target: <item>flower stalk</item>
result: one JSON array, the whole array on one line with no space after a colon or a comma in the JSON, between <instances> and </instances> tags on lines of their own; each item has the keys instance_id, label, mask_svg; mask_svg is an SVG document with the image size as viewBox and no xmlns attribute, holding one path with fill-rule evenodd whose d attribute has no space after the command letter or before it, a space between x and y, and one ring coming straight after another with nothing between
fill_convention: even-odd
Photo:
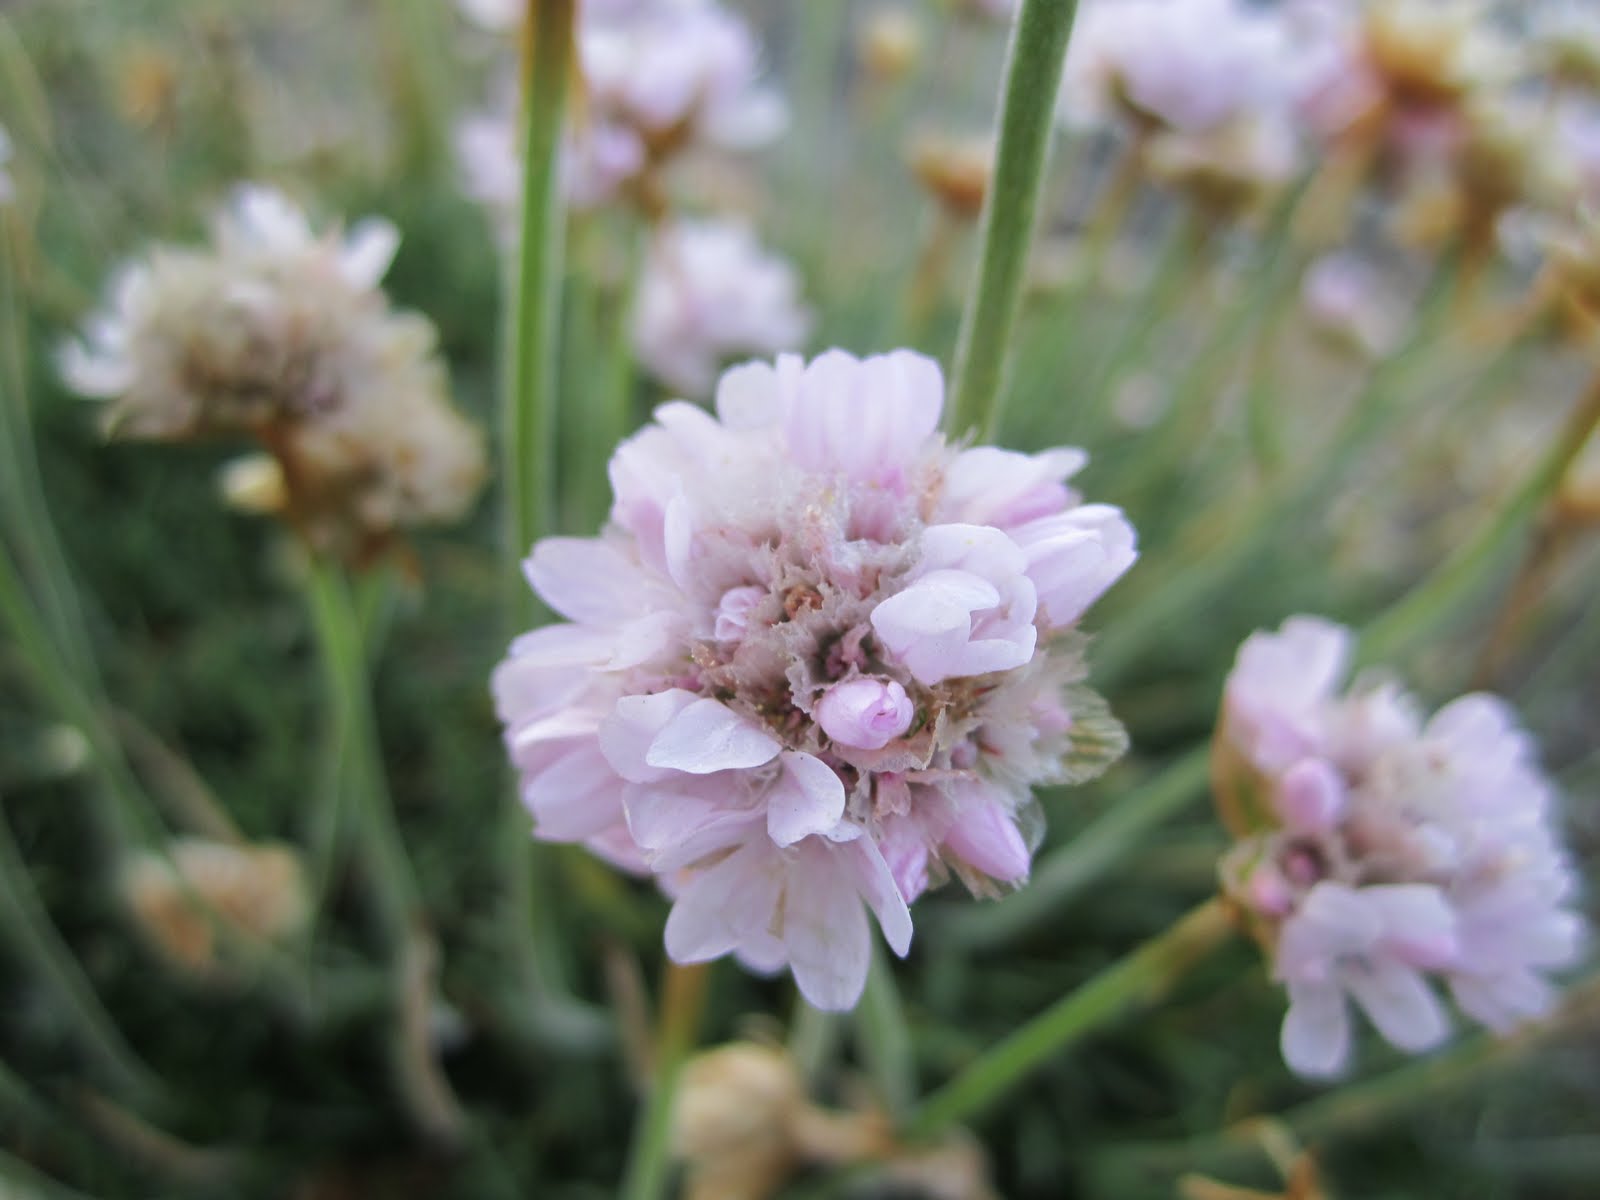
<instances>
[{"instance_id":1,"label":"flower stalk","mask_svg":"<svg viewBox=\"0 0 1600 1200\"><path fill-rule=\"evenodd\" d=\"M926 1100L908 1125L907 1136L912 1139L929 1139L954 1124L972 1118L1049 1059L1138 1006L1153 1001L1196 962L1221 944L1233 929L1223 901L1216 897L1200 905L1164 931L1072 992L987 1051Z\"/></svg>"},{"instance_id":2,"label":"flower stalk","mask_svg":"<svg viewBox=\"0 0 1600 1200\"><path fill-rule=\"evenodd\" d=\"M337 568L323 560L312 560L308 584L308 599L325 671L338 751L337 790L350 796L351 845L356 855L389 962L391 1019L389 1050L394 1082L418 1130L441 1145L457 1144L462 1136L463 1115L427 1041L426 1010L431 1003L433 950L421 897L397 827L385 779L371 699L366 648L347 582Z\"/></svg>"},{"instance_id":3,"label":"flower stalk","mask_svg":"<svg viewBox=\"0 0 1600 1200\"><path fill-rule=\"evenodd\" d=\"M977 279L964 313L956 351L951 430L958 436L974 431L990 436L998 420L1009 343L1021 305L1027 254L1032 239L1053 129L1053 99L1058 89L1076 9L1076 0L1024 0L1012 35L1001 94L995 169L982 217L982 250Z\"/></svg>"},{"instance_id":4,"label":"flower stalk","mask_svg":"<svg viewBox=\"0 0 1600 1200\"><path fill-rule=\"evenodd\" d=\"M658 1200L666 1194L670 1165L672 1125L677 1091L685 1061L696 1040L707 989L709 966L703 963L686 966L668 962L664 975L662 1005L656 1051L655 1078L638 1123L619 1195L624 1200Z\"/></svg>"}]
</instances>

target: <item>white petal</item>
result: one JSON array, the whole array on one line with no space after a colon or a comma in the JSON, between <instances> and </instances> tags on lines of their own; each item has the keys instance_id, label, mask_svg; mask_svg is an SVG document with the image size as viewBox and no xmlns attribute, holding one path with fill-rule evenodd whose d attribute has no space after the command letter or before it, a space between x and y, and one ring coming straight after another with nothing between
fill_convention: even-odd
<instances>
[{"instance_id":1,"label":"white petal","mask_svg":"<svg viewBox=\"0 0 1600 1200\"><path fill-rule=\"evenodd\" d=\"M642 615L644 608L642 601L650 583L645 571L612 545L597 538L546 538L537 543L523 568L535 591L559 614L581 624L617 625Z\"/></svg>"},{"instance_id":2,"label":"white petal","mask_svg":"<svg viewBox=\"0 0 1600 1200\"><path fill-rule=\"evenodd\" d=\"M1414 1053L1432 1048L1445 1039L1449 1031L1442 1005L1418 970L1395 963L1381 961L1368 964L1367 970L1349 969L1343 975L1346 986L1383 1036L1396 1047Z\"/></svg>"},{"instance_id":3,"label":"white petal","mask_svg":"<svg viewBox=\"0 0 1600 1200\"><path fill-rule=\"evenodd\" d=\"M712 699L700 699L687 706L670 721L653 740L646 755L646 763L652 767L702 774L723 770L747 769L767 763L781 751L781 744L754 723Z\"/></svg>"},{"instance_id":4,"label":"white petal","mask_svg":"<svg viewBox=\"0 0 1600 1200\"><path fill-rule=\"evenodd\" d=\"M669 722L698 699L695 694L683 689L671 689L659 693L625 696L618 700L612 713L601 722L598 733L601 749L613 769L626 780L641 783L655 782L667 777L668 772L650 765L647 758L651 744Z\"/></svg>"},{"instance_id":5,"label":"white petal","mask_svg":"<svg viewBox=\"0 0 1600 1200\"><path fill-rule=\"evenodd\" d=\"M871 837L860 837L841 850L845 855L854 854L858 860L855 873L860 893L876 915L886 941L895 954L903 958L909 951L913 933L913 925L908 906L880 849Z\"/></svg>"},{"instance_id":6,"label":"white petal","mask_svg":"<svg viewBox=\"0 0 1600 1200\"><path fill-rule=\"evenodd\" d=\"M1342 990L1335 985L1291 985L1289 989L1290 1004L1282 1026L1280 1044L1286 1062L1296 1073L1311 1077L1330 1077L1342 1073L1348 1058L1350 1046L1350 1025L1346 1002Z\"/></svg>"},{"instance_id":7,"label":"white petal","mask_svg":"<svg viewBox=\"0 0 1600 1200\"><path fill-rule=\"evenodd\" d=\"M871 954L869 926L860 896L830 856L850 852L825 844L804 847L799 858L791 866L784 908L783 936L795 982L804 997L815 1007L826 1011L842 1011L854 1008L864 988Z\"/></svg>"},{"instance_id":8,"label":"white petal","mask_svg":"<svg viewBox=\"0 0 1600 1200\"><path fill-rule=\"evenodd\" d=\"M843 818L846 797L843 785L837 774L821 760L809 754L786 752L781 756L782 766L781 773L767 797L767 824L769 835L777 846L789 846L807 836L827 832Z\"/></svg>"},{"instance_id":9,"label":"white petal","mask_svg":"<svg viewBox=\"0 0 1600 1200\"><path fill-rule=\"evenodd\" d=\"M770 847L749 844L693 878L678 897L667 920L664 937L666 951L673 962L684 963L706 961L728 953L769 926L775 914L784 879L783 865Z\"/></svg>"}]
</instances>

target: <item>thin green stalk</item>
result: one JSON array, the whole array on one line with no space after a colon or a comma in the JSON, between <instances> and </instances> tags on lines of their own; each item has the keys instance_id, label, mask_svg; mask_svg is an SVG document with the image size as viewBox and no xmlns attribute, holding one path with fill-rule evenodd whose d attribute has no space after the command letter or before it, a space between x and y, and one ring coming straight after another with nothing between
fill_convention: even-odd
<instances>
[{"instance_id":1,"label":"thin green stalk","mask_svg":"<svg viewBox=\"0 0 1600 1200\"><path fill-rule=\"evenodd\" d=\"M431 0L385 0L384 10L391 25L401 68L393 73L393 84L407 118L404 142L410 169L418 175L428 176L449 162L448 125L455 107L451 93L450 59L439 50L449 37L447 9Z\"/></svg>"},{"instance_id":2,"label":"thin green stalk","mask_svg":"<svg viewBox=\"0 0 1600 1200\"><path fill-rule=\"evenodd\" d=\"M553 530L556 489L558 360L565 221L559 179L558 158L574 48L575 0L529 0L528 63L521 234L508 332L508 377L502 402L502 481L505 509L507 611L513 633L533 625L538 607L519 566L535 540ZM606 1027L594 1014L562 998L560 930L535 886L536 866L552 862L552 854L529 838L526 815L508 789L502 811L496 862L501 879L500 952L506 959L513 1025L530 1027L534 1036L587 1047L604 1038Z\"/></svg>"},{"instance_id":3,"label":"thin green stalk","mask_svg":"<svg viewBox=\"0 0 1600 1200\"><path fill-rule=\"evenodd\" d=\"M1460 1096L1463 1088L1497 1073L1527 1065L1531 1053L1593 1029L1600 1016L1600 977L1592 975L1572 987L1560 1010L1553 1017L1509 1038L1481 1033L1440 1054L1412 1061L1395 1069L1307 1100L1277 1115L1245 1118L1218 1134L1176 1141L1129 1143L1107 1150L1107 1162L1125 1164L1145 1177L1204 1167L1215 1168L1246 1162L1260 1151L1255 1131L1267 1122L1290 1130L1300 1141L1324 1145L1378 1128L1441 1097Z\"/></svg>"},{"instance_id":4,"label":"thin green stalk","mask_svg":"<svg viewBox=\"0 0 1600 1200\"><path fill-rule=\"evenodd\" d=\"M837 1014L817 1009L802 998L797 997L795 1014L792 1021L787 1049L797 1069L808 1084L814 1085L821 1076L836 1047L839 1024Z\"/></svg>"},{"instance_id":5,"label":"thin green stalk","mask_svg":"<svg viewBox=\"0 0 1600 1200\"><path fill-rule=\"evenodd\" d=\"M1286 471L1270 486L1245 502L1241 510L1212 514L1189 528L1187 537L1167 555L1166 568L1155 591L1147 590L1095 644L1096 677L1103 688L1123 674L1161 631L1177 624L1196 611L1246 563L1269 544L1273 533L1295 525L1322 503L1350 463L1369 447L1415 367L1419 351L1429 345L1453 277L1453 260L1446 259L1436 273L1409 338L1390 358L1376 364L1329 445L1301 472Z\"/></svg>"},{"instance_id":6,"label":"thin green stalk","mask_svg":"<svg viewBox=\"0 0 1600 1200\"><path fill-rule=\"evenodd\" d=\"M709 964L681 965L668 962L665 971L655 1077L638 1122L618 1194L621 1200L659 1200L666 1195L671 1167L672 1136L676 1097L683 1067L697 1036L708 982Z\"/></svg>"},{"instance_id":7,"label":"thin green stalk","mask_svg":"<svg viewBox=\"0 0 1600 1200\"><path fill-rule=\"evenodd\" d=\"M54 998L59 1011L74 1030L82 1045L100 1062L106 1081L130 1093L150 1095L160 1090L158 1081L124 1038L67 945L53 926L31 883L26 864L16 844L4 808L0 806L0 926L27 966L30 979L45 986Z\"/></svg>"},{"instance_id":8,"label":"thin green stalk","mask_svg":"<svg viewBox=\"0 0 1600 1200\"><path fill-rule=\"evenodd\" d=\"M941 936L972 950L998 950L1060 913L1063 906L1115 867L1150 831L1206 793L1209 767L1209 746L1199 746L1114 803L1061 847L1042 857L1027 886L994 904L968 907L957 913Z\"/></svg>"},{"instance_id":9,"label":"thin green stalk","mask_svg":"<svg viewBox=\"0 0 1600 1200\"><path fill-rule=\"evenodd\" d=\"M973 431L990 435L998 420L1008 349L1021 304L1026 260L1033 233L1053 129L1054 104L1077 5L1076 0L1024 0L1009 45L998 120L997 159L982 218L982 249L976 282L964 312L955 359L950 428L958 437Z\"/></svg>"},{"instance_id":10,"label":"thin green stalk","mask_svg":"<svg viewBox=\"0 0 1600 1200\"><path fill-rule=\"evenodd\" d=\"M925 1101L907 1128L909 1139L930 1139L953 1124L972 1118L1048 1060L1137 1006L1153 1001L1197 961L1223 942L1233 928L1222 902L1214 897L1200 905L1155 937L1072 992L981 1055Z\"/></svg>"},{"instance_id":11,"label":"thin green stalk","mask_svg":"<svg viewBox=\"0 0 1600 1200\"><path fill-rule=\"evenodd\" d=\"M874 939L870 970L861 1002L856 1011L857 1045L869 1068L880 1098L891 1116L898 1120L909 1114L918 1093L915 1061L910 1032L890 961L883 946Z\"/></svg>"},{"instance_id":12,"label":"thin green stalk","mask_svg":"<svg viewBox=\"0 0 1600 1200\"><path fill-rule=\"evenodd\" d=\"M532 603L518 565L535 539L551 530L556 489L557 365L559 355L564 219L557 165L573 53L576 0L530 0L530 48L523 164L523 208L510 333L510 378L503 404L503 484L506 490L507 577L518 629L530 623Z\"/></svg>"},{"instance_id":13,"label":"thin green stalk","mask_svg":"<svg viewBox=\"0 0 1600 1200\"><path fill-rule=\"evenodd\" d=\"M1152 333L1168 316L1186 281L1196 245L1195 229L1188 220L1178 220L1168 232L1148 280L1118 332L1108 353L1076 407L1081 432L1074 437L1083 445L1094 445L1102 433L1106 415L1117 384L1130 365L1142 359ZM1056 379L1068 373L1072 361L1063 355L1063 365ZM1069 321L1074 320L1079 307L1076 300L1065 317Z\"/></svg>"},{"instance_id":14,"label":"thin green stalk","mask_svg":"<svg viewBox=\"0 0 1600 1200\"><path fill-rule=\"evenodd\" d=\"M1535 520L1600 421L1600 374L1590 382L1566 425L1526 479L1476 533L1428 577L1367 628L1361 639L1360 656L1365 663L1384 661L1402 646L1412 644L1424 630L1441 628L1484 581L1513 541Z\"/></svg>"},{"instance_id":15,"label":"thin green stalk","mask_svg":"<svg viewBox=\"0 0 1600 1200\"><path fill-rule=\"evenodd\" d=\"M425 1024L415 1017L431 993L433 976L426 912L394 818L372 710L366 648L348 585L337 567L319 559L311 564L307 594L322 656L341 751L338 777L342 790L349 791L354 848L389 962L393 1027L388 1042L395 1084L419 1130L443 1145L460 1141L463 1117L445 1076L432 1056Z\"/></svg>"}]
</instances>

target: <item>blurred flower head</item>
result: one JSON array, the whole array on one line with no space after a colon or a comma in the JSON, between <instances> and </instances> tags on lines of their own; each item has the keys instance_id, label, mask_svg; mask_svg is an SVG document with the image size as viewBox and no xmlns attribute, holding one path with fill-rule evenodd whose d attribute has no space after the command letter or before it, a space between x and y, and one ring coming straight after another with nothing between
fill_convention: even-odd
<instances>
[{"instance_id":1,"label":"blurred flower head","mask_svg":"<svg viewBox=\"0 0 1600 1200\"><path fill-rule=\"evenodd\" d=\"M912 932L908 903L949 873L982 895L1025 881L1038 828L1031 786L1088 779L1122 752L1124 733L1087 688L1078 619L1135 560L1133 532L1116 508L1084 504L1065 482L1086 457L1070 448L1029 456L989 447L953 448L937 432L944 386L936 363L907 351L861 360L834 350L808 363L791 356L728 370L717 387L716 414L673 402L612 458L612 520L598 539L546 538L526 565L533 588L568 622L519 638L493 680L499 711L539 837L584 843L619 865L653 873L675 901L665 934L668 953L681 963L733 954L760 972L789 966L803 994L819 1008L849 1008L859 997L868 967L871 909L895 952L905 954Z\"/></svg>"},{"instance_id":2,"label":"blurred flower head","mask_svg":"<svg viewBox=\"0 0 1600 1200\"><path fill-rule=\"evenodd\" d=\"M1222 863L1223 884L1272 956L1274 974L1290 994L1281 1047L1290 1066L1304 1075L1325 1076L1343 1072L1350 1055L1352 999L1391 1044L1416 1053L1445 1040L1449 1023L1431 981L1446 983L1460 1010L1500 1033L1550 1010L1555 995L1544 974L1576 960L1583 924L1571 907L1575 880L1555 831L1555 796L1537 765L1534 746L1503 702L1485 694L1465 695L1426 719L1411 697L1390 683L1364 679L1340 694L1353 639L1347 630L1317 618L1295 616L1276 633L1258 633L1245 642L1227 682L1212 764L1218 803L1239 842Z\"/></svg>"},{"instance_id":3,"label":"blurred flower head","mask_svg":"<svg viewBox=\"0 0 1600 1200\"><path fill-rule=\"evenodd\" d=\"M585 3L579 11L576 51L581 92L571 107L562 153L563 185L572 206L589 209L629 196L653 207L657 173L682 152L698 147L737 152L758 148L778 136L788 121L782 96L762 83L762 60L754 33L740 16L712 0L655 0L631 3ZM468 116L457 126L456 144L467 192L491 208L507 231L520 204L521 178L517 87L504 77L489 109Z\"/></svg>"},{"instance_id":4,"label":"blurred flower head","mask_svg":"<svg viewBox=\"0 0 1600 1200\"><path fill-rule=\"evenodd\" d=\"M909 159L912 170L919 182L952 216L968 221L976 219L982 210L994 169L995 148L993 138L987 135L959 137L929 134L918 137L911 145Z\"/></svg>"},{"instance_id":5,"label":"blurred flower head","mask_svg":"<svg viewBox=\"0 0 1600 1200\"><path fill-rule=\"evenodd\" d=\"M1070 125L1093 127L1121 120L1143 129L1207 133L1235 119L1288 104L1294 58L1287 28L1275 14L1232 0L1093 0L1082 7L1068 51L1059 106L1061 118Z\"/></svg>"},{"instance_id":6,"label":"blurred flower head","mask_svg":"<svg viewBox=\"0 0 1600 1200\"><path fill-rule=\"evenodd\" d=\"M746 225L712 220L678 220L659 227L653 233L638 287L633 317L633 346L640 361L651 374L684 397L707 398L724 363L731 358L796 349L807 339L814 320L802 301L797 273L789 262L763 248Z\"/></svg>"},{"instance_id":7,"label":"blurred flower head","mask_svg":"<svg viewBox=\"0 0 1600 1200\"><path fill-rule=\"evenodd\" d=\"M1302 281L1300 294L1303 309L1314 330L1341 348L1369 357L1378 357L1394 345L1401 323L1393 298L1385 293L1382 277L1376 266L1351 252L1334 252L1321 257L1309 266Z\"/></svg>"},{"instance_id":8,"label":"blurred flower head","mask_svg":"<svg viewBox=\"0 0 1600 1200\"><path fill-rule=\"evenodd\" d=\"M856 33L856 50L863 68L874 80L891 81L904 77L916 63L924 51L924 31L917 15L907 6L875 8L865 16Z\"/></svg>"},{"instance_id":9,"label":"blurred flower head","mask_svg":"<svg viewBox=\"0 0 1600 1200\"><path fill-rule=\"evenodd\" d=\"M84 395L108 401L104 425L111 436L170 441L222 438L254 441L277 462L284 489L283 515L316 547L359 558L383 546L401 525L457 520L475 499L485 473L481 435L451 406L430 323L417 315L392 311L379 285L398 244L398 232L384 220L367 219L345 232L314 233L303 211L274 189L242 186L215 221L212 244L205 248L160 247L117 271L104 307L86 321L83 338L63 346L59 365L67 384Z\"/></svg>"},{"instance_id":10,"label":"blurred flower head","mask_svg":"<svg viewBox=\"0 0 1600 1200\"><path fill-rule=\"evenodd\" d=\"M153 946L176 965L202 974L220 965L217 933L230 931L263 941L286 941L302 930L310 913L301 861L293 848L274 844L244 845L190 837L172 841L163 853L143 852L129 860L122 873L121 888L132 915Z\"/></svg>"}]
</instances>

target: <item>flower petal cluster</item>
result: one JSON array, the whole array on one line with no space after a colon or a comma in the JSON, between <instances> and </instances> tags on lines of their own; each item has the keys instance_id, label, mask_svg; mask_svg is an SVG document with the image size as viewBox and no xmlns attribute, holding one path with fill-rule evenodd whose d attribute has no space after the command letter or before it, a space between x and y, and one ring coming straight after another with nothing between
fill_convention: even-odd
<instances>
[{"instance_id":1,"label":"flower petal cluster","mask_svg":"<svg viewBox=\"0 0 1600 1200\"><path fill-rule=\"evenodd\" d=\"M776 138L787 123L787 109L777 92L761 84L762 62L755 34L741 17L713 0L633 0L625 3L584 0L576 29L578 70L583 90L566 131L563 159L564 184L570 204L583 209L607 204L630 192L648 191L650 176L672 158L694 146L736 152L754 149ZM521 199L516 88L506 84L489 110L470 116L457 128L457 149L469 193L490 207L507 229ZM500 28L513 28L521 13L479 3L470 6L468 14Z\"/></svg>"},{"instance_id":2,"label":"flower petal cluster","mask_svg":"<svg viewBox=\"0 0 1600 1200\"><path fill-rule=\"evenodd\" d=\"M790 262L763 248L747 225L725 221L685 219L655 229L638 286L633 316L632 339L635 352L646 369L683 397L709 397L721 367L728 359L797 349L810 333L814 318L801 300L799 276Z\"/></svg>"},{"instance_id":3,"label":"flower petal cluster","mask_svg":"<svg viewBox=\"0 0 1600 1200\"><path fill-rule=\"evenodd\" d=\"M457 520L474 500L485 475L481 434L451 406L432 326L418 315L392 312L379 284L398 246L398 232L387 221L367 219L347 230L315 234L304 213L280 192L261 186L242 185L215 221L212 244L204 248L159 247L116 273L104 307L87 320L82 339L65 344L59 362L65 381L81 394L109 401L104 422L111 435L169 441L211 438L253 440L274 457L283 477L285 514L313 543L345 552L366 552L402 525Z\"/></svg>"},{"instance_id":4,"label":"flower petal cluster","mask_svg":"<svg viewBox=\"0 0 1600 1200\"><path fill-rule=\"evenodd\" d=\"M1444 983L1462 1012L1499 1033L1549 1010L1554 996L1545 973L1575 961L1583 926L1572 905L1575 880L1554 828L1554 794L1537 767L1534 744L1502 702L1485 694L1464 695L1426 719L1409 696L1392 684L1362 680L1340 695L1353 638L1346 629L1314 617L1294 617L1275 633L1258 633L1245 642L1227 683L1214 760L1218 799L1240 840L1223 864L1224 886L1272 951L1274 975L1288 990L1290 1005L1281 1034L1288 1065L1304 1075L1325 1076L1342 1072L1350 1056L1352 999L1391 1044L1413 1053L1433 1047L1447 1036L1450 1024L1432 981Z\"/></svg>"},{"instance_id":5,"label":"flower petal cluster","mask_svg":"<svg viewBox=\"0 0 1600 1200\"><path fill-rule=\"evenodd\" d=\"M937 364L907 350L861 360L833 350L807 363L791 355L730 369L718 384L714 416L683 401L658 408L654 424L619 447L609 468L616 501L601 537L541 540L526 565L531 585L566 622L522 636L493 678L497 704L538 837L583 843L617 865L654 874L675 902L664 934L669 955L682 963L733 954L757 971L789 967L805 997L823 1009L853 1006L866 980L872 912L892 949L904 955L913 933L908 904L950 873L982 895L1026 880L1036 828L1030 788L1087 779L1122 752L1123 733L1088 689L1077 620L1135 560L1134 533L1115 508L1083 503L1065 481L1086 459L1070 448L1034 455L948 445L937 431L944 386Z\"/></svg>"}]
</instances>

